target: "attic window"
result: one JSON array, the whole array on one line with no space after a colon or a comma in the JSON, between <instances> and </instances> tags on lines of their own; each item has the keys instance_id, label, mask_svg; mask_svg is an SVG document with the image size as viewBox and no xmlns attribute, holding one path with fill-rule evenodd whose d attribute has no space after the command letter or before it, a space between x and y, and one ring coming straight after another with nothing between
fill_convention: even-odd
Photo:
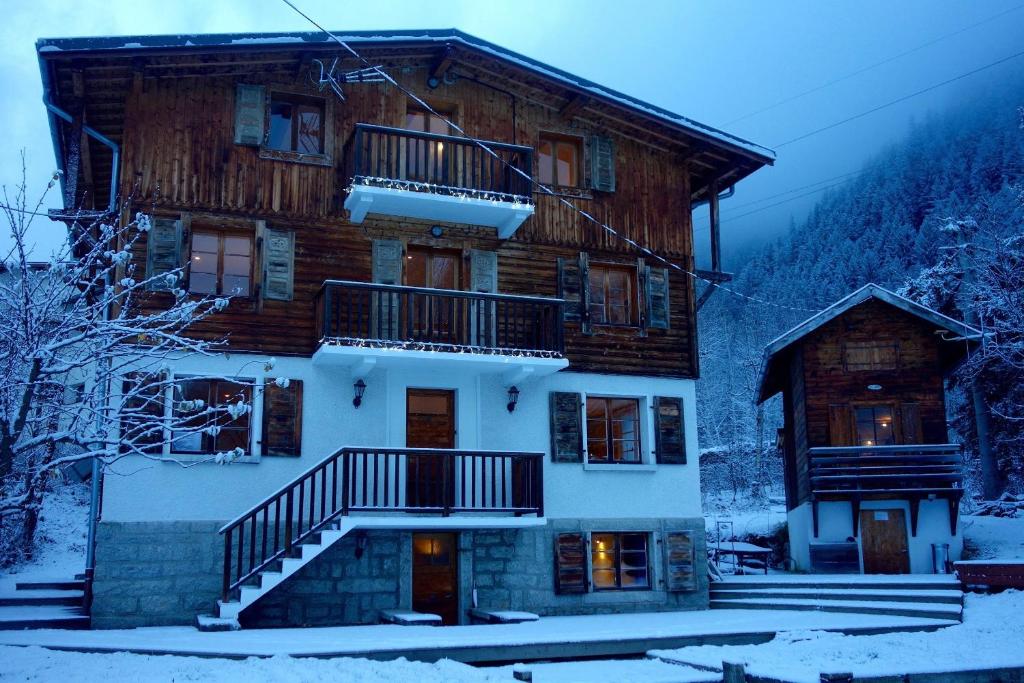
<instances>
[{"instance_id":1,"label":"attic window","mask_svg":"<svg viewBox=\"0 0 1024 683\"><path fill-rule=\"evenodd\" d=\"M269 131L266 144L268 149L305 154L324 154L325 103L323 99L283 93L272 93L271 97L269 117Z\"/></svg>"},{"instance_id":2,"label":"attic window","mask_svg":"<svg viewBox=\"0 0 1024 683\"><path fill-rule=\"evenodd\" d=\"M868 341L866 342L848 342L844 344L844 367L847 372L890 370L897 369L899 362L899 344L895 342L879 341Z\"/></svg>"}]
</instances>

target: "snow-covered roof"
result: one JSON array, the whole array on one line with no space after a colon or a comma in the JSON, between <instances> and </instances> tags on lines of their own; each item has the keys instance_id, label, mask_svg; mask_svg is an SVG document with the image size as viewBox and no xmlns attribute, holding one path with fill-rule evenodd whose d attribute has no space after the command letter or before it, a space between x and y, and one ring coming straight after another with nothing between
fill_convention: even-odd
<instances>
[{"instance_id":1,"label":"snow-covered roof","mask_svg":"<svg viewBox=\"0 0 1024 683\"><path fill-rule=\"evenodd\" d=\"M758 400L763 401L778 392L766 393L767 389L766 385L773 358L797 341L853 308L871 299L882 301L954 334L959 339L980 340L983 333L973 327L890 291L873 283L869 283L782 334L767 345L764 352L758 383Z\"/></svg>"},{"instance_id":2,"label":"snow-covered roof","mask_svg":"<svg viewBox=\"0 0 1024 683\"><path fill-rule=\"evenodd\" d=\"M342 31L333 33L340 39L350 44L410 43L459 44L517 65L595 97L623 106L656 118L696 136L715 141L754 157L762 163L774 163L775 153L767 148L554 67L455 29L420 29L387 31ZM194 34L67 38L40 38L35 45L41 58L57 53L82 52L111 52L268 46L274 48L308 45L324 45L333 41L324 32L307 32L230 34Z\"/></svg>"}]
</instances>

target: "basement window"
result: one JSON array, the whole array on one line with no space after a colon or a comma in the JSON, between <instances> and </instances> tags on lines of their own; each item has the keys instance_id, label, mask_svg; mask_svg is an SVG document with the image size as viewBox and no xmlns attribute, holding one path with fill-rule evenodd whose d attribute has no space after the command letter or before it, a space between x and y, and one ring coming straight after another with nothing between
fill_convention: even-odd
<instances>
[{"instance_id":1,"label":"basement window","mask_svg":"<svg viewBox=\"0 0 1024 683\"><path fill-rule=\"evenodd\" d=\"M648 541L648 535L644 533L619 533L602 532L591 534L591 549L592 584L595 591L650 589Z\"/></svg>"}]
</instances>

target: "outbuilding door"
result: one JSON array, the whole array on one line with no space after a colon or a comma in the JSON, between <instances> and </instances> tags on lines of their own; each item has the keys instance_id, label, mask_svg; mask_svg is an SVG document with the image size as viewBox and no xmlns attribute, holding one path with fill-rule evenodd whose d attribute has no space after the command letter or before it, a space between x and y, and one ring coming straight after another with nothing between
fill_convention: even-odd
<instances>
[{"instance_id":1,"label":"outbuilding door","mask_svg":"<svg viewBox=\"0 0 1024 683\"><path fill-rule=\"evenodd\" d=\"M860 528L864 574L905 574L910 572L907 527L905 515L903 509L884 509L882 510L862 510L860 514Z\"/></svg>"}]
</instances>

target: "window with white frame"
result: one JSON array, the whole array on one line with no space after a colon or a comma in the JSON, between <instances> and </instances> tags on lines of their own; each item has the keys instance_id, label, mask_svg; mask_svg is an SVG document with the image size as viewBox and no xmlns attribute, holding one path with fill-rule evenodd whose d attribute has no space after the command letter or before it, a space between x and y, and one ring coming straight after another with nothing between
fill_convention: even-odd
<instances>
[{"instance_id":1,"label":"window with white frame","mask_svg":"<svg viewBox=\"0 0 1024 683\"><path fill-rule=\"evenodd\" d=\"M593 464L639 464L643 462L641 447L640 401L636 398L586 396L586 430L587 462Z\"/></svg>"}]
</instances>

